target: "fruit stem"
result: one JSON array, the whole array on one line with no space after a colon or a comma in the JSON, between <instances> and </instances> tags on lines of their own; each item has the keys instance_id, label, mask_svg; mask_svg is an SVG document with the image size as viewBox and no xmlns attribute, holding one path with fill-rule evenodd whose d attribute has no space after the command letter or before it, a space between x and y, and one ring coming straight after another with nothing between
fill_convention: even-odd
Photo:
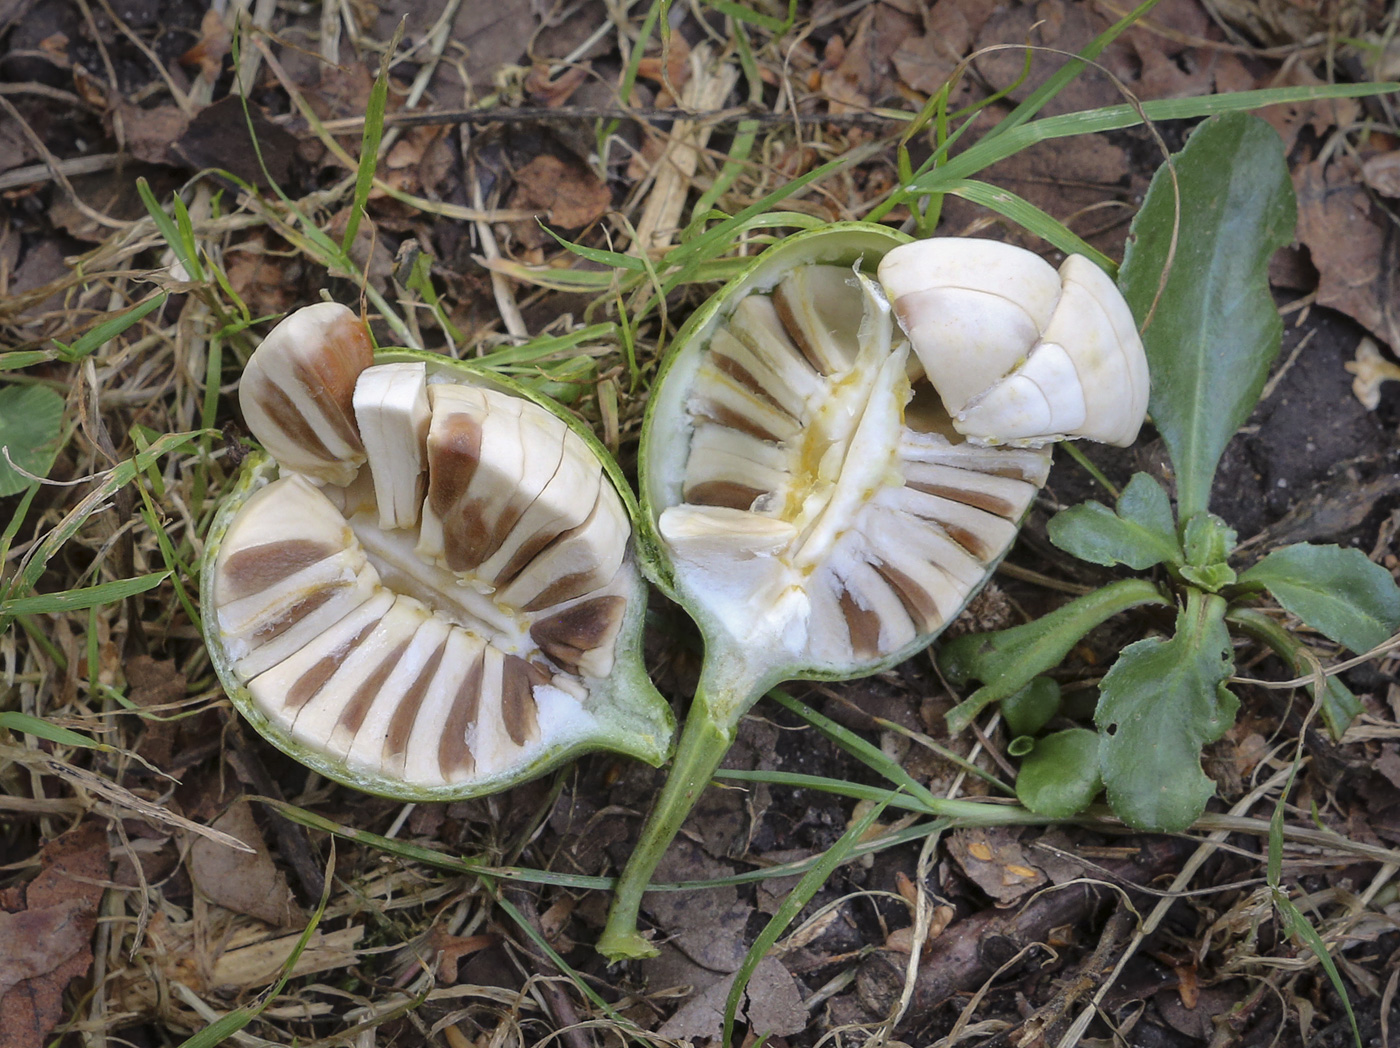
<instances>
[{"instance_id":1,"label":"fruit stem","mask_svg":"<svg viewBox=\"0 0 1400 1048\"><path fill-rule=\"evenodd\" d=\"M716 670L729 660L707 658L666 782L651 811L638 842L617 883L613 905L596 949L610 960L635 959L657 955L657 948L636 930L640 906L654 870L733 743L741 717L773 682L758 679L745 668L737 673Z\"/></svg>"}]
</instances>

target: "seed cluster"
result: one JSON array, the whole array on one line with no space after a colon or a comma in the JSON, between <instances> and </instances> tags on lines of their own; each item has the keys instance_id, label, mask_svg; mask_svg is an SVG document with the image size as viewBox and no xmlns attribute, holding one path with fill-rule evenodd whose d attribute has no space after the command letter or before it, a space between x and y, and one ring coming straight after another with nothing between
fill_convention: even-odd
<instances>
[{"instance_id":1,"label":"seed cluster","mask_svg":"<svg viewBox=\"0 0 1400 1048\"><path fill-rule=\"evenodd\" d=\"M250 496L224 534L213 571L213 610L233 671L264 716L298 743L353 770L426 787L500 775L528 761L556 740L589 730L589 679L608 676L630 589L623 569L631 529L623 504L589 447L560 420L533 402L493 389L428 378L424 363L371 365L363 328L343 306L312 307L299 329L275 331L250 361L240 393L250 426L283 468L282 475Z\"/></svg>"}]
</instances>

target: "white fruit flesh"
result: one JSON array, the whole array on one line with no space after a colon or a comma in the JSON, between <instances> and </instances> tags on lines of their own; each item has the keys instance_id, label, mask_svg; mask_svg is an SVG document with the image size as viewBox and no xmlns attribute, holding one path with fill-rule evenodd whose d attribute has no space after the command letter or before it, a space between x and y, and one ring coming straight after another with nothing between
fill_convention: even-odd
<instances>
[{"instance_id":1,"label":"white fruit flesh","mask_svg":"<svg viewBox=\"0 0 1400 1048\"><path fill-rule=\"evenodd\" d=\"M379 526L384 529L410 528L416 525L423 495L425 465L423 448L431 413L427 393L426 366L421 363L394 363L372 366L362 372L355 387L353 403L361 437L365 447L379 513Z\"/></svg>"},{"instance_id":2,"label":"white fruit flesh","mask_svg":"<svg viewBox=\"0 0 1400 1048\"><path fill-rule=\"evenodd\" d=\"M858 270L801 265L779 282L771 300L755 294L742 301L715 333L696 369L686 401L692 430L677 504L661 508L656 526L669 551L678 587L736 644L812 670L832 672L892 656L941 627L964 603L1014 538L1017 522L1048 471L1048 453L1014 448L975 448L937 432L916 430L906 422L905 409L924 377L894 326L892 309L882 289ZM713 409L719 402L737 412L742 403L755 407L746 418L730 418ZM771 388L785 374L796 374L802 393ZM931 428L953 431L934 417Z\"/></svg>"},{"instance_id":3,"label":"white fruit flesh","mask_svg":"<svg viewBox=\"0 0 1400 1048\"><path fill-rule=\"evenodd\" d=\"M279 323L249 359L239 386L240 404L249 430L284 469L299 472L324 482L349 484L366 454L356 426L352 400L355 385L360 373L372 364L373 349L366 328L347 307L333 303L322 303L300 309Z\"/></svg>"},{"instance_id":4,"label":"white fruit flesh","mask_svg":"<svg viewBox=\"0 0 1400 1048\"><path fill-rule=\"evenodd\" d=\"M1071 255L1057 272L1035 254L1008 245L977 239L937 238L896 247L881 262L879 273L926 374L939 393L957 431L976 443L1036 446L1078 436L1124 446L1133 443L1146 413L1149 385L1145 354L1129 308L1110 278L1085 256Z\"/></svg>"},{"instance_id":5,"label":"white fruit flesh","mask_svg":"<svg viewBox=\"0 0 1400 1048\"><path fill-rule=\"evenodd\" d=\"M360 365L354 380L336 395L357 416L364 447L339 471L283 451L299 465L250 495L224 533L213 567L211 612L235 674L267 720L296 744L354 773L435 788L499 777L596 730L589 689L613 670L621 625L637 590L633 575L622 571L631 531L624 505L590 448L556 416L528 401L493 389L428 378L424 364ZM337 371L349 357L327 363L298 343L294 366L269 354L261 361L256 398L281 410L277 429L257 433L273 448L287 435L319 425L299 393L273 385L299 381L294 372ZM288 423L289 404L307 414Z\"/></svg>"}]
</instances>

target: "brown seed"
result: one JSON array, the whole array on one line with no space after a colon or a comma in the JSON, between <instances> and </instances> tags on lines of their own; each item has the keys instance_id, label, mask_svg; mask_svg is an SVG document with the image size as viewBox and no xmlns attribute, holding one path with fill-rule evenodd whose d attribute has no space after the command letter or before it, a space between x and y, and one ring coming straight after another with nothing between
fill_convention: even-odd
<instances>
[{"instance_id":1,"label":"brown seed","mask_svg":"<svg viewBox=\"0 0 1400 1048\"><path fill-rule=\"evenodd\" d=\"M857 657L864 659L872 658L880 654L879 638L881 621L878 614L872 610L863 609L858 606L849 591L843 591L838 599L849 630L853 649Z\"/></svg>"},{"instance_id":2,"label":"brown seed","mask_svg":"<svg viewBox=\"0 0 1400 1048\"><path fill-rule=\"evenodd\" d=\"M378 619L368 623L350 640L319 660L299 678L287 691L284 704L287 711L294 713L299 710L318 693L344 661L346 656L362 642L378 625Z\"/></svg>"},{"instance_id":3,"label":"brown seed","mask_svg":"<svg viewBox=\"0 0 1400 1048\"><path fill-rule=\"evenodd\" d=\"M280 636L304 618L325 604L345 588L345 584L337 583L324 586L294 604L277 618L263 624L255 631L250 639L255 647L269 642Z\"/></svg>"},{"instance_id":4,"label":"brown seed","mask_svg":"<svg viewBox=\"0 0 1400 1048\"><path fill-rule=\"evenodd\" d=\"M987 493L956 488L943 485L929 484L907 481L909 487L919 491L938 496L996 514L1007 519L1012 519L1016 508L1004 499Z\"/></svg>"},{"instance_id":5,"label":"brown seed","mask_svg":"<svg viewBox=\"0 0 1400 1048\"><path fill-rule=\"evenodd\" d=\"M228 557L223 566L223 576L219 601L223 604L257 593L274 586L291 575L338 552L340 548L331 544L308 539L291 539L267 543L239 550Z\"/></svg>"},{"instance_id":6,"label":"brown seed","mask_svg":"<svg viewBox=\"0 0 1400 1048\"><path fill-rule=\"evenodd\" d=\"M943 621L936 604L931 595L909 576L888 563L873 563L873 567L888 582L901 601L919 633L931 633Z\"/></svg>"},{"instance_id":7,"label":"brown seed","mask_svg":"<svg viewBox=\"0 0 1400 1048\"><path fill-rule=\"evenodd\" d=\"M509 655L504 658L502 670L501 695L501 709L502 721L510 738L518 746L524 745L528 740L539 736L536 704L533 693L533 685L546 682L539 679L543 676L538 669L517 656Z\"/></svg>"},{"instance_id":8,"label":"brown seed","mask_svg":"<svg viewBox=\"0 0 1400 1048\"><path fill-rule=\"evenodd\" d=\"M406 692L390 719L384 743L383 756L386 762L394 760L405 752L418 713L429 686L436 675L441 664L446 648L446 637L426 662L415 681Z\"/></svg>"},{"instance_id":9,"label":"brown seed","mask_svg":"<svg viewBox=\"0 0 1400 1048\"><path fill-rule=\"evenodd\" d=\"M303 385L309 397L323 413L336 434L358 452L363 450L353 409L353 391L360 373L373 364L373 348L364 324L348 312L334 321L325 332L322 352L298 357L293 366L294 377Z\"/></svg>"},{"instance_id":10,"label":"brown seed","mask_svg":"<svg viewBox=\"0 0 1400 1048\"><path fill-rule=\"evenodd\" d=\"M715 506L745 511L749 510L757 498L769 493L761 489L731 481L705 481L684 488L684 497L686 502L693 505Z\"/></svg>"},{"instance_id":11,"label":"brown seed","mask_svg":"<svg viewBox=\"0 0 1400 1048\"><path fill-rule=\"evenodd\" d=\"M428 504L437 516L444 519L448 518L458 501L465 492L479 464L481 448L481 425L477 420L461 411L443 415L436 429L427 439L427 463L429 475Z\"/></svg>"},{"instance_id":12,"label":"brown seed","mask_svg":"<svg viewBox=\"0 0 1400 1048\"><path fill-rule=\"evenodd\" d=\"M581 602L535 623L530 630L531 637L549 657L569 672L578 672L578 659L584 654L614 639L624 614L627 601L622 596L608 595Z\"/></svg>"},{"instance_id":13,"label":"brown seed","mask_svg":"<svg viewBox=\"0 0 1400 1048\"><path fill-rule=\"evenodd\" d=\"M400 642L394 649L383 657L377 666L361 680L338 718L336 728L345 730L351 739L359 729L366 715L385 682L408 647L411 637Z\"/></svg>"},{"instance_id":14,"label":"brown seed","mask_svg":"<svg viewBox=\"0 0 1400 1048\"><path fill-rule=\"evenodd\" d=\"M464 676L444 724L439 749L439 762L442 773L449 780L460 774L471 774L475 767L475 762L466 740L467 731L478 719L483 678L485 650L477 654L471 668Z\"/></svg>"}]
</instances>

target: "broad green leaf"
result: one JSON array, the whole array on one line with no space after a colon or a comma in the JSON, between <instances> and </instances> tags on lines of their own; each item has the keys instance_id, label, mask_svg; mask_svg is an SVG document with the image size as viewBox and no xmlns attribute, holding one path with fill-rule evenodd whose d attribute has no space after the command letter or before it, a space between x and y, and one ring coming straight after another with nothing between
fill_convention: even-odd
<instances>
[{"instance_id":1,"label":"broad green leaf","mask_svg":"<svg viewBox=\"0 0 1400 1048\"><path fill-rule=\"evenodd\" d=\"M1051 542L1079 559L1106 566L1123 564L1139 571L1163 562L1179 564L1183 557L1168 496L1158 483L1146 473L1136 473L1118 498L1116 513L1097 501L1086 502L1060 512L1049 521L1047 528Z\"/></svg>"},{"instance_id":2,"label":"broad green leaf","mask_svg":"<svg viewBox=\"0 0 1400 1048\"><path fill-rule=\"evenodd\" d=\"M1188 565L1204 567L1225 563L1237 540L1237 533L1221 518L1209 512L1199 512L1187 521L1183 530L1183 547Z\"/></svg>"},{"instance_id":3,"label":"broad green leaf","mask_svg":"<svg viewBox=\"0 0 1400 1048\"><path fill-rule=\"evenodd\" d=\"M44 386L30 385L16 385L0 389L0 447L8 448L9 457L18 466L34 476L46 477L59 451L65 400L60 394ZM0 497L16 494L30 485L31 481L17 471L0 454Z\"/></svg>"},{"instance_id":4,"label":"broad green leaf","mask_svg":"<svg viewBox=\"0 0 1400 1048\"><path fill-rule=\"evenodd\" d=\"M1232 723L1239 702L1223 685L1232 672L1231 643L1224 621L1225 600L1192 590L1188 594L1188 605L1178 616L1175 635L1171 640L1147 639L1127 646L1100 685L1101 697L1095 720L1100 730L1100 769L1114 813L1134 828L1155 831L1182 831L1194 821L1214 792L1214 783L1200 770L1201 747L1219 738Z\"/></svg>"},{"instance_id":5,"label":"broad green leaf","mask_svg":"<svg viewBox=\"0 0 1400 1048\"><path fill-rule=\"evenodd\" d=\"M1400 628L1400 589L1386 570L1368 559L1359 549L1299 544L1272 551L1240 577L1240 583L1262 585L1285 609L1332 640L1356 652L1364 652L1384 642Z\"/></svg>"},{"instance_id":6,"label":"broad green leaf","mask_svg":"<svg viewBox=\"0 0 1400 1048\"><path fill-rule=\"evenodd\" d=\"M1002 701L1001 712L1010 732L1016 736L1027 736L1037 734L1059 711L1061 694L1059 684L1051 678L1041 676L1034 679L1024 687Z\"/></svg>"},{"instance_id":7,"label":"broad green leaf","mask_svg":"<svg viewBox=\"0 0 1400 1048\"><path fill-rule=\"evenodd\" d=\"M942 672L957 686L975 678L985 684L947 715L950 733L961 731L989 704L1007 698L1042 673L1058 664L1082 637L1114 614L1145 603L1167 604L1159 589L1143 579L1120 580L1082 597L1030 623L998 632L961 636L943 647L937 659Z\"/></svg>"},{"instance_id":8,"label":"broad green leaf","mask_svg":"<svg viewBox=\"0 0 1400 1048\"><path fill-rule=\"evenodd\" d=\"M1130 232L1118 281L1139 323L1151 319L1142 335L1152 375L1151 416L1168 447L1176 473L1180 516L1186 520L1207 507L1213 475L1226 444L1252 411L1280 346L1282 325L1268 285L1267 267L1274 250L1291 242L1297 208L1280 138L1270 126L1257 118L1237 113L1213 118L1198 127L1173 161L1180 190L1180 227L1174 255L1159 299L1159 287L1172 247L1177 208L1170 167L1159 168Z\"/></svg>"},{"instance_id":9,"label":"broad green leaf","mask_svg":"<svg viewBox=\"0 0 1400 1048\"><path fill-rule=\"evenodd\" d=\"M1025 807L1038 814L1060 818L1072 816L1087 808L1102 787L1098 765L1099 735L1090 729L1077 728L1058 732L1037 741L1034 750L1022 761L1016 784L1017 797Z\"/></svg>"}]
</instances>

